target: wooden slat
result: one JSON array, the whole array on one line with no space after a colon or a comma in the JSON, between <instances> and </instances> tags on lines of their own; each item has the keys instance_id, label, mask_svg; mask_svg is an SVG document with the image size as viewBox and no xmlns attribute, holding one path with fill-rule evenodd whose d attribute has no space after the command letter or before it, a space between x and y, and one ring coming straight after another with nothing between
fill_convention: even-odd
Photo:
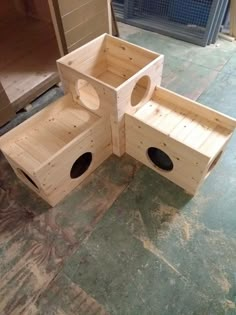
<instances>
[{"instance_id":1,"label":"wooden slat","mask_svg":"<svg viewBox=\"0 0 236 315\"><path fill-rule=\"evenodd\" d=\"M55 34L57 41L61 57L68 53L68 49L66 43L64 31L62 23L61 15L59 5L58 0L48 0L49 8L53 25L54 27Z\"/></svg>"},{"instance_id":2,"label":"wooden slat","mask_svg":"<svg viewBox=\"0 0 236 315\"><path fill-rule=\"evenodd\" d=\"M104 72L96 78L114 87L118 87L119 85L123 83L124 79L122 77L118 76L111 72L107 71Z\"/></svg>"},{"instance_id":3,"label":"wooden slat","mask_svg":"<svg viewBox=\"0 0 236 315\"><path fill-rule=\"evenodd\" d=\"M62 17L67 14L79 8L89 2L90 0L58 0L59 5L61 14Z\"/></svg>"},{"instance_id":4,"label":"wooden slat","mask_svg":"<svg viewBox=\"0 0 236 315\"><path fill-rule=\"evenodd\" d=\"M39 112L32 116L30 119L23 122L18 126L10 131L0 138L0 147L2 148L6 146L7 147L10 142L17 138L18 135L22 133L27 133L27 131L37 124L41 122L43 120L49 119L53 116L54 116L68 104L68 105L72 103L72 99L71 95L67 95L63 97L62 97L53 103L51 104L42 111Z\"/></svg>"},{"instance_id":5,"label":"wooden slat","mask_svg":"<svg viewBox=\"0 0 236 315\"><path fill-rule=\"evenodd\" d=\"M231 0L230 5L230 35L234 37L235 39L236 37L236 2L235 0Z\"/></svg>"},{"instance_id":6,"label":"wooden slat","mask_svg":"<svg viewBox=\"0 0 236 315\"><path fill-rule=\"evenodd\" d=\"M63 64L69 66L70 66L76 69L81 66L84 62L90 59L99 58L101 54L102 51L104 51L105 47L106 36L103 34L96 38L92 38L94 39L89 42L86 42L79 50L79 51L75 50L68 55L67 55L63 57L56 61L60 64Z\"/></svg>"},{"instance_id":7,"label":"wooden slat","mask_svg":"<svg viewBox=\"0 0 236 315\"><path fill-rule=\"evenodd\" d=\"M34 159L31 154L27 154L29 153L23 149L14 142L12 141L8 146L6 152L3 147L1 149L6 157L7 157L9 162L11 163L12 159L13 160L17 161L23 170L27 170L28 172L32 172L40 166L40 163L38 159Z\"/></svg>"},{"instance_id":8,"label":"wooden slat","mask_svg":"<svg viewBox=\"0 0 236 315\"><path fill-rule=\"evenodd\" d=\"M185 97L179 95L175 93L161 87L157 87L155 97L157 97L157 99L163 99L166 101L176 105L180 108L190 111L212 122L220 125L231 130L234 130L236 126L236 119L234 119L228 116L218 112L208 107L193 101Z\"/></svg>"},{"instance_id":9,"label":"wooden slat","mask_svg":"<svg viewBox=\"0 0 236 315\"><path fill-rule=\"evenodd\" d=\"M232 133L228 130L220 126L217 126L209 135L205 141L199 146L198 151L203 153L208 156L211 157L215 156L215 155L224 145L229 139L232 135Z\"/></svg>"},{"instance_id":10,"label":"wooden slat","mask_svg":"<svg viewBox=\"0 0 236 315\"><path fill-rule=\"evenodd\" d=\"M160 55L144 48L140 49L140 47L136 45L127 42L110 36L107 36L107 49L109 53L109 56L113 57L119 60L127 63L139 68L142 68L155 59Z\"/></svg>"},{"instance_id":11,"label":"wooden slat","mask_svg":"<svg viewBox=\"0 0 236 315\"><path fill-rule=\"evenodd\" d=\"M65 37L68 48L70 47L82 38L86 37L89 34L97 33L98 31L101 35L102 34L107 32L108 24L108 14L107 10L104 10L95 14L93 18L85 21L85 23L80 24L71 30L65 32Z\"/></svg>"},{"instance_id":12,"label":"wooden slat","mask_svg":"<svg viewBox=\"0 0 236 315\"><path fill-rule=\"evenodd\" d=\"M100 1L94 0L90 0L83 5L70 12L62 17L62 21L64 29L65 33L66 32L80 25L84 24L89 20L94 19L96 19L96 16L105 10L107 12L106 8L107 2L107 0L98 0ZM94 20L95 25L96 21Z\"/></svg>"},{"instance_id":13,"label":"wooden slat","mask_svg":"<svg viewBox=\"0 0 236 315\"><path fill-rule=\"evenodd\" d=\"M58 0L60 15L61 22L63 26L63 33L68 51L70 52L102 34L105 33L112 34L112 18L111 13L110 0L79 0L81 1L73 0Z\"/></svg>"}]
</instances>

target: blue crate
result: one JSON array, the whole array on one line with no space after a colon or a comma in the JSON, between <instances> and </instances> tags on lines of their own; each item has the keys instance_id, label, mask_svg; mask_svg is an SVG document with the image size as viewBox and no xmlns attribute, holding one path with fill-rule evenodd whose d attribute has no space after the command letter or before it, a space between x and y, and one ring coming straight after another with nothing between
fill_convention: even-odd
<instances>
[{"instance_id":1,"label":"blue crate","mask_svg":"<svg viewBox=\"0 0 236 315\"><path fill-rule=\"evenodd\" d=\"M170 20L183 24L188 24L206 27L211 7L212 3L212 0L170 0L168 12L168 16Z\"/></svg>"}]
</instances>

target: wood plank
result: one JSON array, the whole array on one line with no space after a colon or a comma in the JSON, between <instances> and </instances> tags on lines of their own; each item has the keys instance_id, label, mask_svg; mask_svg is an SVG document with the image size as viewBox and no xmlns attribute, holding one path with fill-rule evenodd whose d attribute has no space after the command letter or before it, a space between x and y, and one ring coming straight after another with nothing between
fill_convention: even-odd
<instances>
[{"instance_id":1,"label":"wood plank","mask_svg":"<svg viewBox=\"0 0 236 315\"><path fill-rule=\"evenodd\" d=\"M0 138L0 144L1 150L4 146L5 147L7 148L8 144L13 141L22 133L27 133L28 130L32 128L37 124L46 119L48 119L58 113L58 111L62 110L64 106L73 102L71 95L67 95L62 97L45 108L41 111L32 116L31 118L23 122L15 128L11 130Z\"/></svg>"},{"instance_id":2,"label":"wood plank","mask_svg":"<svg viewBox=\"0 0 236 315\"><path fill-rule=\"evenodd\" d=\"M89 2L91 0L79 0L81 1L75 0L60 0L58 1L61 14L62 17L67 14L79 8Z\"/></svg>"},{"instance_id":3,"label":"wood plank","mask_svg":"<svg viewBox=\"0 0 236 315\"><path fill-rule=\"evenodd\" d=\"M121 59L119 55L115 56L111 54L110 55L110 50L107 55L107 59L108 69L109 71L119 75L121 77L123 77L127 79L129 78L138 72L141 68L134 64L130 61Z\"/></svg>"},{"instance_id":4,"label":"wood plank","mask_svg":"<svg viewBox=\"0 0 236 315\"><path fill-rule=\"evenodd\" d=\"M70 52L79 47L85 44L89 41L105 33L112 34L112 21L110 4L110 0L103 0L99 1L91 0L80 0L79 2L76 0L58 0L60 14L67 47L68 51Z\"/></svg>"},{"instance_id":5,"label":"wood plank","mask_svg":"<svg viewBox=\"0 0 236 315\"><path fill-rule=\"evenodd\" d=\"M228 142L228 141L232 135L232 133L228 130L220 126L216 126L216 128L212 131L204 142L199 146L198 150L204 154L210 157L213 157L224 145L224 144Z\"/></svg>"},{"instance_id":6,"label":"wood plank","mask_svg":"<svg viewBox=\"0 0 236 315\"><path fill-rule=\"evenodd\" d=\"M151 126L150 126L146 123L136 118L129 114L126 114L125 117L126 125L126 129L128 128L135 129L136 133L141 133L145 135L145 137L148 137L151 141L161 143L163 148L168 145L169 150L173 150L175 153L178 149L178 154L179 154L181 158L189 159L194 162L201 164L209 161L209 158L208 158L201 153L191 148L186 146L182 143L177 140L171 138L156 129L155 131ZM168 140L168 144L167 143Z\"/></svg>"},{"instance_id":7,"label":"wood plank","mask_svg":"<svg viewBox=\"0 0 236 315\"><path fill-rule=\"evenodd\" d=\"M230 3L230 35L234 37L235 39L236 37L236 2L235 0L231 0Z\"/></svg>"},{"instance_id":8,"label":"wood plank","mask_svg":"<svg viewBox=\"0 0 236 315\"><path fill-rule=\"evenodd\" d=\"M95 19L97 15L103 12L104 10L107 11L107 0L98 0L100 1L94 0L90 0L85 3L62 17L62 20L64 31L67 32L70 30L75 28L80 25L85 24L88 20Z\"/></svg>"},{"instance_id":9,"label":"wood plank","mask_svg":"<svg viewBox=\"0 0 236 315\"><path fill-rule=\"evenodd\" d=\"M160 55L154 52L152 52L142 47L140 47L122 40L109 36L107 36L107 52L108 50L110 56L132 65L140 69L142 68L152 61L159 57Z\"/></svg>"},{"instance_id":10,"label":"wood plank","mask_svg":"<svg viewBox=\"0 0 236 315\"><path fill-rule=\"evenodd\" d=\"M64 31L63 27L62 22L59 5L58 0L48 0L49 8L53 25L54 27L55 34L57 41L61 57L68 53L68 49L66 43Z\"/></svg>"},{"instance_id":11,"label":"wood plank","mask_svg":"<svg viewBox=\"0 0 236 315\"><path fill-rule=\"evenodd\" d=\"M106 39L106 35L104 34L98 37L94 38L90 41L85 43L79 50L79 51L75 50L71 52L67 55L57 60L58 63L73 67L73 68L78 66L82 64L89 59L98 57L100 56L102 51L104 52Z\"/></svg>"},{"instance_id":12,"label":"wood plank","mask_svg":"<svg viewBox=\"0 0 236 315\"><path fill-rule=\"evenodd\" d=\"M202 119L202 121L201 119L196 127L197 128L192 129L189 133L185 138L184 140L184 144L189 146L195 149L198 149L201 144L205 141L216 127L217 125L211 122L207 122L206 124L206 121Z\"/></svg>"},{"instance_id":13,"label":"wood plank","mask_svg":"<svg viewBox=\"0 0 236 315\"><path fill-rule=\"evenodd\" d=\"M220 124L222 126L231 130L234 130L236 126L236 119L234 119L228 116L218 112L208 107L193 101L185 97L179 95L175 93L161 87L157 87L155 94L157 98L163 99L166 101L176 105L186 110L191 111L195 113L201 117L206 119L214 123Z\"/></svg>"},{"instance_id":14,"label":"wood plank","mask_svg":"<svg viewBox=\"0 0 236 315\"><path fill-rule=\"evenodd\" d=\"M106 71L104 72L96 78L114 87L117 87L123 83L124 79L121 77L109 71Z\"/></svg>"},{"instance_id":15,"label":"wood plank","mask_svg":"<svg viewBox=\"0 0 236 315\"><path fill-rule=\"evenodd\" d=\"M19 167L24 170L29 172L33 172L35 169L39 167L41 162L40 163L39 159L35 159L31 154L26 151L14 142L12 141L9 145L6 152L5 150L1 148L5 155L8 159L9 163L12 163L13 160L17 161L19 163L17 166L18 169ZM13 168L14 170L14 165Z\"/></svg>"},{"instance_id":16,"label":"wood plank","mask_svg":"<svg viewBox=\"0 0 236 315\"><path fill-rule=\"evenodd\" d=\"M89 35L90 34L98 33L102 34L107 32L108 24L108 14L107 10L102 10L104 11L99 12L94 15L92 19L88 20L85 21L85 23L77 25L76 27L66 32L65 33L65 37L68 49L70 47L81 39Z\"/></svg>"}]
</instances>

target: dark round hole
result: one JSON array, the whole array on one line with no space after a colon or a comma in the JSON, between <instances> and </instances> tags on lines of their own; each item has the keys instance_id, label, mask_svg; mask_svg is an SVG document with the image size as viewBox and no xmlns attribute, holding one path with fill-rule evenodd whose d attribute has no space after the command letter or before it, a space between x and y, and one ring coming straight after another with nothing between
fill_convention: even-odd
<instances>
[{"instance_id":1,"label":"dark round hole","mask_svg":"<svg viewBox=\"0 0 236 315\"><path fill-rule=\"evenodd\" d=\"M88 169L92 161L92 153L90 152L86 152L77 159L74 163L71 169L70 176L73 179L77 178L83 175Z\"/></svg>"},{"instance_id":2,"label":"dark round hole","mask_svg":"<svg viewBox=\"0 0 236 315\"><path fill-rule=\"evenodd\" d=\"M168 155L166 153L159 149L154 147L150 147L147 151L148 156L154 165L155 165L159 168L166 171L170 171L172 170L174 166L172 161Z\"/></svg>"},{"instance_id":3,"label":"dark round hole","mask_svg":"<svg viewBox=\"0 0 236 315\"><path fill-rule=\"evenodd\" d=\"M26 174L23 170L19 169L18 170L31 184L38 189L39 189L37 185L28 174Z\"/></svg>"}]
</instances>

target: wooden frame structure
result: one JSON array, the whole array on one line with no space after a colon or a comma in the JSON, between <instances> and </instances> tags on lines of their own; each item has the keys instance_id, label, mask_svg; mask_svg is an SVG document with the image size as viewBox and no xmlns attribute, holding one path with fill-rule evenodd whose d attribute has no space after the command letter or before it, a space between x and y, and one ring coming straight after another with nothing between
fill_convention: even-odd
<instances>
[{"instance_id":1,"label":"wooden frame structure","mask_svg":"<svg viewBox=\"0 0 236 315\"><path fill-rule=\"evenodd\" d=\"M219 160L236 126L236 120L160 87L163 62L163 56L105 34L58 60L58 67L66 95L5 135L0 140L1 149L19 178L44 199L53 206L63 199L67 194L77 186L106 159L113 153L120 157L125 152L184 189L190 194L194 194L213 169Z\"/></svg>"}]
</instances>

